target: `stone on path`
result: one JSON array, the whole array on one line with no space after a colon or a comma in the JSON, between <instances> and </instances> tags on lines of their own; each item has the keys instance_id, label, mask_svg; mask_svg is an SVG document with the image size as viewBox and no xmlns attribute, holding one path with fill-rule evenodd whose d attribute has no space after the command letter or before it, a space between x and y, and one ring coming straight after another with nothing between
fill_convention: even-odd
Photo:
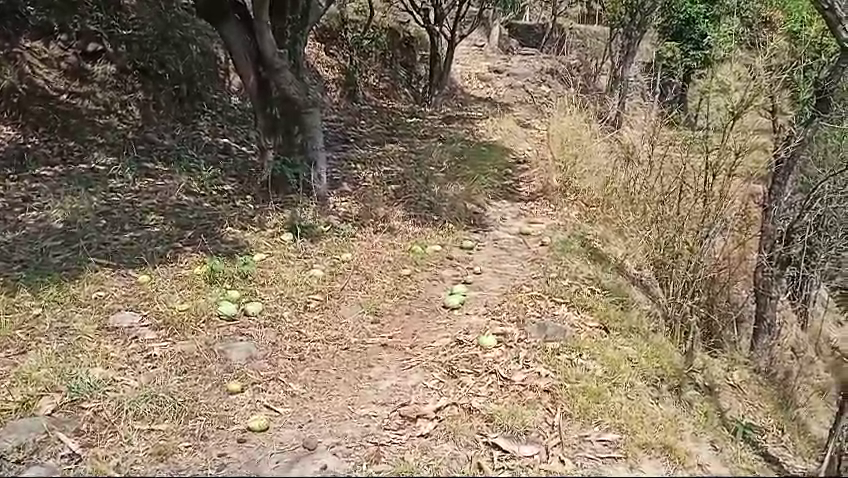
<instances>
[{"instance_id":1,"label":"stone on path","mask_svg":"<svg viewBox=\"0 0 848 478\"><path fill-rule=\"evenodd\" d=\"M5 457L19 448L27 444L38 440L47 434L47 420L43 417L31 417L15 420L7 423L0 431L0 457Z\"/></svg>"},{"instance_id":2,"label":"stone on path","mask_svg":"<svg viewBox=\"0 0 848 478\"><path fill-rule=\"evenodd\" d=\"M43 463L41 464L33 465L26 469L20 476L23 477L51 477L62 476L59 468L51 463Z\"/></svg>"},{"instance_id":3,"label":"stone on path","mask_svg":"<svg viewBox=\"0 0 848 478\"><path fill-rule=\"evenodd\" d=\"M570 334L569 328L557 323L545 320L541 320L528 325L525 330L530 338L547 342L552 342L561 341L567 339Z\"/></svg>"},{"instance_id":4,"label":"stone on path","mask_svg":"<svg viewBox=\"0 0 848 478\"><path fill-rule=\"evenodd\" d=\"M347 468L346 464L339 458L326 449L320 449L313 452L302 450L298 452L273 454L268 461L260 466L258 476L283 476L287 477L302 476L336 476L345 472Z\"/></svg>"},{"instance_id":5,"label":"stone on path","mask_svg":"<svg viewBox=\"0 0 848 478\"><path fill-rule=\"evenodd\" d=\"M254 343L249 341L238 341L217 345L216 350L221 353L229 360L235 363L244 363L257 356L259 352L258 349Z\"/></svg>"},{"instance_id":6,"label":"stone on path","mask_svg":"<svg viewBox=\"0 0 848 478\"><path fill-rule=\"evenodd\" d=\"M108 323L110 327L123 328L141 327L147 325L142 315L134 312L123 311L114 314L108 318Z\"/></svg>"}]
</instances>

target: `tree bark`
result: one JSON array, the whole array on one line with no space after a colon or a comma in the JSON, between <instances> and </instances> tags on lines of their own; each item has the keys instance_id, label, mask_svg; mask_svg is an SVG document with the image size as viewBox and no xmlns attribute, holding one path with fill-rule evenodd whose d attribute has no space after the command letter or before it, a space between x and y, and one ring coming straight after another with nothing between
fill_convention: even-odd
<instances>
[{"instance_id":1,"label":"tree bark","mask_svg":"<svg viewBox=\"0 0 848 478\"><path fill-rule=\"evenodd\" d=\"M256 127L259 135L259 161L267 169L272 159L275 141L274 122L271 112L272 94L267 80L262 74L258 48L255 38L250 13L242 2L233 0L202 0L195 3L198 16L209 23L217 31L229 54L234 67L241 80L253 108Z\"/></svg>"},{"instance_id":2,"label":"tree bark","mask_svg":"<svg viewBox=\"0 0 848 478\"><path fill-rule=\"evenodd\" d=\"M814 89L814 106L804 119L796 118L795 125L775 152L768 189L763 203L757 261L754 273L754 294L756 307L750 353L763 359L769 354L778 330L777 310L787 269L790 263L787 236L792 236L793 231L786 229L787 199L795 187L797 173L804 158L804 152L817 131L822 119L830 115L833 109L833 96L848 66L848 44L843 48L825 76L818 81Z\"/></svg>"},{"instance_id":3,"label":"tree bark","mask_svg":"<svg viewBox=\"0 0 848 478\"><path fill-rule=\"evenodd\" d=\"M290 157L305 157L313 169L313 185L317 198L323 203L327 198L327 162L321 114L321 90L309 77L305 61L305 48L309 32L331 2L323 5L314 0L253 0L252 13L241 0L194 0L198 16L214 27L220 36L241 79L254 109L259 139L260 160L269 179L272 173L274 152L279 152ZM295 117L296 121L283 121L282 112Z\"/></svg>"},{"instance_id":4,"label":"tree bark","mask_svg":"<svg viewBox=\"0 0 848 478\"><path fill-rule=\"evenodd\" d=\"M436 104L449 83L456 47L478 27L484 15L488 10L488 0L484 0L479 3L477 12L469 28L463 30L462 26L472 5L472 0L452 0L448 2L444 0L401 0L400 5L410 16L412 20L427 32L429 44L429 61L427 90L425 96L425 101L428 106L432 106Z\"/></svg>"},{"instance_id":5,"label":"tree bark","mask_svg":"<svg viewBox=\"0 0 848 478\"><path fill-rule=\"evenodd\" d=\"M628 29L622 33L622 38L618 47L618 52L613 55L613 66L608 84L608 93L612 96L611 111L608 117L608 123L613 129L617 130L621 128L630 89L630 78L638 49L647 30L640 31Z\"/></svg>"},{"instance_id":6,"label":"tree bark","mask_svg":"<svg viewBox=\"0 0 848 478\"><path fill-rule=\"evenodd\" d=\"M817 476L840 476L840 472L842 468L842 461L846 446L846 440L848 440L846 428L846 416L848 416L848 391L842 390L840 394L837 410L831 427L829 431L828 439L826 443L824 457L818 471Z\"/></svg>"},{"instance_id":7,"label":"tree bark","mask_svg":"<svg viewBox=\"0 0 848 478\"><path fill-rule=\"evenodd\" d=\"M501 17L497 9L491 9L488 14L488 22L489 31L488 29L487 48L491 51L500 51L501 18Z\"/></svg>"}]
</instances>

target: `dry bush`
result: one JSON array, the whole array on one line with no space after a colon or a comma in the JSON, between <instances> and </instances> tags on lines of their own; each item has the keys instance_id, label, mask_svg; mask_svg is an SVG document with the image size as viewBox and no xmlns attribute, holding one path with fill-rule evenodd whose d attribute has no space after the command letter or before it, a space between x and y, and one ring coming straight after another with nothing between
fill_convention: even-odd
<instances>
[{"instance_id":1,"label":"dry bush","mask_svg":"<svg viewBox=\"0 0 848 478\"><path fill-rule=\"evenodd\" d=\"M577 190L626 237L631 246L623 256L616 258L620 270L651 298L664 320L666 331L679 346L694 344L696 336L711 349L740 342L739 321L749 285L758 210L754 203L760 189L752 185L750 172L761 152L757 132L750 124L762 97L761 83L714 75L698 92L702 107L697 128L691 130L673 129L656 115L646 114L615 136L604 138L588 119L592 114L574 105L561 105L551 130L550 146L563 182L578 185ZM629 264L643 264L655 280L643 280Z\"/></svg>"}]
</instances>

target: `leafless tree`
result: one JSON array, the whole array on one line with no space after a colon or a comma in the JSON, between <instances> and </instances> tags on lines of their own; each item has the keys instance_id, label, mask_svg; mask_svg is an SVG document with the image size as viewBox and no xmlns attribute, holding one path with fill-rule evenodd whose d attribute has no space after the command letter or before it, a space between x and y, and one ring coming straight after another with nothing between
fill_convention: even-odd
<instances>
[{"instance_id":1,"label":"leafless tree","mask_svg":"<svg viewBox=\"0 0 848 478\"><path fill-rule=\"evenodd\" d=\"M609 0L605 5L605 13L609 22L609 36L607 45L610 61L610 70L606 90L611 102L606 122L614 129L620 129L626 109L627 100L630 90L630 82L633 66L640 46L654 19L660 5L660 0Z\"/></svg>"},{"instance_id":2,"label":"leafless tree","mask_svg":"<svg viewBox=\"0 0 848 478\"><path fill-rule=\"evenodd\" d=\"M576 4L576 0L548 0L549 5L549 15L550 15L547 29L539 47L543 48L552 33L553 33L560 18L564 15L567 10Z\"/></svg>"},{"instance_id":3,"label":"leafless tree","mask_svg":"<svg viewBox=\"0 0 848 478\"><path fill-rule=\"evenodd\" d=\"M324 142L322 115L322 96L320 84L309 70L305 57L305 49L309 33L334 0L249 0L196 0L194 4L198 15L216 29L233 63L253 106L259 138L260 159L264 165L266 176L271 177L274 153L303 157L312 164L312 182L317 196L322 203L327 197L327 157Z\"/></svg>"},{"instance_id":4,"label":"leafless tree","mask_svg":"<svg viewBox=\"0 0 848 478\"><path fill-rule=\"evenodd\" d=\"M489 0L401 0L400 4L404 11L409 14L413 21L425 30L429 41L429 57L427 90L425 96L427 105L433 105L448 86L457 46L479 26L485 12L491 4ZM476 2L476 11L472 11Z\"/></svg>"}]
</instances>

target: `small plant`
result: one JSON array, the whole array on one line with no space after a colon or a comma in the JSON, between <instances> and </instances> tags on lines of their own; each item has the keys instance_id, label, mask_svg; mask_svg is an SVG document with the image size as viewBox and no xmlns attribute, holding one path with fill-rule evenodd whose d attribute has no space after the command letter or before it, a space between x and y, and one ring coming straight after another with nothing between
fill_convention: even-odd
<instances>
[{"instance_id":1,"label":"small plant","mask_svg":"<svg viewBox=\"0 0 848 478\"><path fill-rule=\"evenodd\" d=\"M751 422L745 419L735 419L732 432L736 439L745 442L754 442L759 434L759 430L757 426Z\"/></svg>"},{"instance_id":2,"label":"small plant","mask_svg":"<svg viewBox=\"0 0 848 478\"><path fill-rule=\"evenodd\" d=\"M228 260L215 256L208 258L205 265L199 267L196 271L202 275L204 281L209 285L216 286L232 283L234 281L241 281L250 279L256 273L256 262L251 255L242 255L232 260Z\"/></svg>"},{"instance_id":3,"label":"small plant","mask_svg":"<svg viewBox=\"0 0 848 478\"><path fill-rule=\"evenodd\" d=\"M72 375L66 384L67 396L70 401L84 400L93 398L105 389L106 384L104 380L91 374L86 371L78 371Z\"/></svg>"}]
</instances>

